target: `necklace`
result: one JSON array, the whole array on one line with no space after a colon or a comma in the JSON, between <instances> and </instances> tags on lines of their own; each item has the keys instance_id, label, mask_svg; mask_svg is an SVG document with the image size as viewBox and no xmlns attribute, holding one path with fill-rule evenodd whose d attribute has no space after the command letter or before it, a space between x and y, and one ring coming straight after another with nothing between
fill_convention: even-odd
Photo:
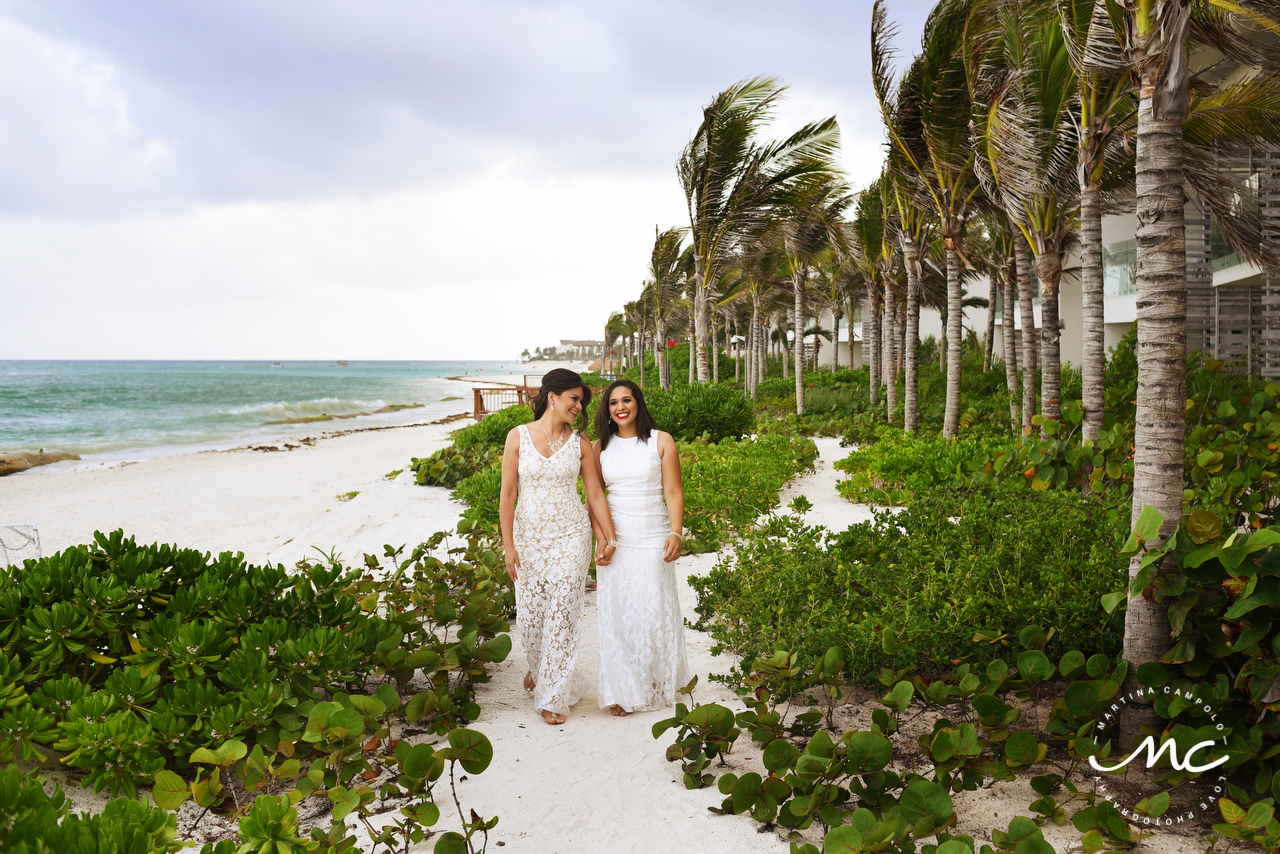
<instances>
[{"instance_id":1,"label":"necklace","mask_svg":"<svg viewBox=\"0 0 1280 854\"><path fill-rule=\"evenodd\" d=\"M538 423L542 429L547 439L549 447L550 455L554 455L564 443L564 431L563 427L555 440L552 440L541 418Z\"/></svg>"}]
</instances>

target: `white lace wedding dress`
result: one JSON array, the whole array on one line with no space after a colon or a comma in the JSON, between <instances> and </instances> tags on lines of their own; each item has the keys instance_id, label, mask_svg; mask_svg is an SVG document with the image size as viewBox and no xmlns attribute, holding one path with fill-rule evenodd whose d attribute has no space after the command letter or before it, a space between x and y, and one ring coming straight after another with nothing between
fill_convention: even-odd
<instances>
[{"instance_id":1,"label":"white lace wedding dress","mask_svg":"<svg viewBox=\"0 0 1280 854\"><path fill-rule=\"evenodd\" d=\"M601 709L616 704L629 712L665 708L675 704L677 690L690 681L683 631L683 618L678 599L675 564L663 561L663 545L671 529L663 494L657 431L647 441L613 436L600 456L610 511L619 544L609 565L597 567L598 590L597 595L600 658L598 695Z\"/></svg>"},{"instance_id":2,"label":"white lace wedding dress","mask_svg":"<svg viewBox=\"0 0 1280 854\"><path fill-rule=\"evenodd\" d=\"M580 437L575 431L551 457L544 457L533 444L527 425L521 425L518 461L518 496L514 524L514 541L521 564L516 582L517 629L526 649L529 667L535 682L535 708L563 715L582 698L587 682L577 668L586 575L590 564L591 531L588 513L576 490L581 468Z\"/></svg>"}]
</instances>

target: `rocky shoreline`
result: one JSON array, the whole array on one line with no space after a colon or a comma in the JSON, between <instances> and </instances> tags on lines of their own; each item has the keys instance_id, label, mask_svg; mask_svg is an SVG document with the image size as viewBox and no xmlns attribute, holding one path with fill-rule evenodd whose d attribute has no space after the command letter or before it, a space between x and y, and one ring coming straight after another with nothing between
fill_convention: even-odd
<instances>
[{"instance_id":1,"label":"rocky shoreline","mask_svg":"<svg viewBox=\"0 0 1280 854\"><path fill-rule=\"evenodd\" d=\"M46 451L42 448L37 452L0 452L0 477L27 470L31 468L65 460L81 460L78 454L56 451Z\"/></svg>"}]
</instances>

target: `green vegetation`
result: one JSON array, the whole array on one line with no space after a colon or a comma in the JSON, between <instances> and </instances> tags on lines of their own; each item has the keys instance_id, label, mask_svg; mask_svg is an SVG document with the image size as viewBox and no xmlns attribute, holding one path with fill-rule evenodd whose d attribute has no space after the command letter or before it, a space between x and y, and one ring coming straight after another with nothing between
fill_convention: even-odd
<instances>
[{"instance_id":1,"label":"green vegetation","mask_svg":"<svg viewBox=\"0 0 1280 854\"><path fill-rule=\"evenodd\" d=\"M1014 496L927 492L901 512L882 511L872 520L833 534L804 525L794 517L782 517L744 535L706 577L689 579L698 595L699 628L712 634L717 651L732 651L747 672L755 660L786 648L810 662L835 647L844 659L843 674L850 682L873 682L883 669L931 675L947 672L956 658L983 665L1003 650L1022 627L1035 623L1056 629L1054 647L1115 653L1120 644L1122 624L1099 610L1099 593L1123 586L1127 566L1115 556L1126 532L1125 520L1092 517L1089 500L1066 492Z\"/></svg>"},{"instance_id":2,"label":"green vegetation","mask_svg":"<svg viewBox=\"0 0 1280 854\"><path fill-rule=\"evenodd\" d=\"M689 534L684 543L686 552L697 553L719 549L732 536L739 535L754 525L758 517L778 506L780 488L796 474L812 467L817 457L817 449L811 439L770 435L736 441L726 440L717 444L701 441L680 445L683 483L686 501L685 524Z\"/></svg>"},{"instance_id":3,"label":"green vegetation","mask_svg":"<svg viewBox=\"0 0 1280 854\"><path fill-rule=\"evenodd\" d=\"M747 708L736 714L720 704L678 704L674 716L653 726L655 739L674 729L676 738L667 750L667 760L681 763L686 788L703 788L715 783L725 799L713 813L749 815L755 822L799 831L819 827L825 851L913 851L925 839L922 851L974 851L974 838L950 832L958 820L952 795L1028 774L1035 796L1027 811L990 835L1001 850L1040 854L1052 852L1040 828L1048 821L1065 825L1069 806L1085 851L1125 849L1150 836L1123 819L1116 807L1090 790L1087 757L1108 757L1110 748L1096 740L1128 670L1126 662L1069 649L1056 663L1043 650L1054 633L1031 625L1019 632L1009 661L998 656L982 667L966 662L936 679L886 672L870 728L839 732L817 708L791 716L790 686L802 681L827 697L840 696L842 653L835 647L814 659L784 650L756 660L751 673L740 681L738 692ZM1048 680L1060 676L1070 682L1064 695L1055 701L1040 742L1037 733L1015 725L1023 718L1015 700L1039 695ZM766 773L710 773L711 762L729 751L744 731L762 748ZM1272 851L1279 840L1262 830L1275 814L1269 801L1240 808L1231 830L1264 843ZM1161 792L1141 800L1133 810L1149 824L1170 810L1170 794ZM917 738L905 736L906 711L913 702L935 718L931 729ZM792 845L793 854L819 854L815 845ZM1279 783L1267 774L1265 789ZM682 692L692 696L696 680ZM1245 793L1232 786L1233 799ZM1178 737L1179 749L1192 746Z\"/></svg>"},{"instance_id":4,"label":"green vegetation","mask_svg":"<svg viewBox=\"0 0 1280 854\"><path fill-rule=\"evenodd\" d=\"M368 820L387 800L409 799L396 823L373 834L386 844L426 839L440 816L432 791L447 763L458 762L470 773L481 773L493 754L484 736L464 727L480 715L472 690L511 649L508 626L515 602L493 532L463 521L455 545L441 531L406 555L387 546L388 568L368 554L362 567L345 568L336 558L301 562L292 574L282 566L252 566L238 554L209 555L165 545L141 546L120 532L95 535L95 543L0 571L0 761L51 762L51 750L93 790L126 795L93 820L68 818L62 795L45 796L37 778L9 770L0 781L0 849L23 851L74 849L36 846L38 840L74 841L97 833L129 840L118 852L176 851L173 818L133 800L149 784L158 807L175 810L188 799L238 818L241 850L336 851L349 850L343 819ZM300 839L295 805L310 797L332 805L333 827ZM449 747L439 749L390 740L391 726L399 720L448 738ZM450 850L475 850L470 840L493 824L458 813L466 832ZM203 851L228 854L238 848L221 842ZM428 687L415 692L410 683L420 671ZM257 799L241 801L241 789Z\"/></svg>"},{"instance_id":5,"label":"green vegetation","mask_svg":"<svg viewBox=\"0 0 1280 854\"><path fill-rule=\"evenodd\" d=\"M685 442L704 437L712 443L727 439L736 440L752 432L756 423L751 403L740 390L729 385L696 384L678 387L667 393L657 389L646 392L646 402L659 428L671 434L676 440Z\"/></svg>"}]
</instances>

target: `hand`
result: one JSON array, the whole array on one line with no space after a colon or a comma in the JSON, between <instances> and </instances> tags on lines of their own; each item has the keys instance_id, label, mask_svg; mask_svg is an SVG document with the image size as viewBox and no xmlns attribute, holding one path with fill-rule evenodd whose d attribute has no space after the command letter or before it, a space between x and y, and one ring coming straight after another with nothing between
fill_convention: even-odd
<instances>
[{"instance_id":1,"label":"hand","mask_svg":"<svg viewBox=\"0 0 1280 854\"><path fill-rule=\"evenodd\" d=\"M520 566L520 561L518 553L514 547L506 547L504 550L504 558L506 570L510 578L513 582L517 579Z\"/></svg>"},{"instance_id":2,"label":"hand","mask_svg":"<svg viewBox=\"0 0 1280 854\"><path fill-rule=\"evenodd\" d=\"M606 545L604 549L599 552L596 556L596 562L598 566L607 566L611 561L612 556L616 552L616 548L612 545Z\"/></svg>"},{"instance_id":3,"label":"hand","mask_svg":"<svg viewBox=\"0 0 1280 854\"><path fill-rule=\"evenodd\" d=\"M667 537L664 544L663 557L665 562L671 562L676 560L679 556L682 546L682 540L679 535L672 532Z\"/></svg>"}]
</instances>

